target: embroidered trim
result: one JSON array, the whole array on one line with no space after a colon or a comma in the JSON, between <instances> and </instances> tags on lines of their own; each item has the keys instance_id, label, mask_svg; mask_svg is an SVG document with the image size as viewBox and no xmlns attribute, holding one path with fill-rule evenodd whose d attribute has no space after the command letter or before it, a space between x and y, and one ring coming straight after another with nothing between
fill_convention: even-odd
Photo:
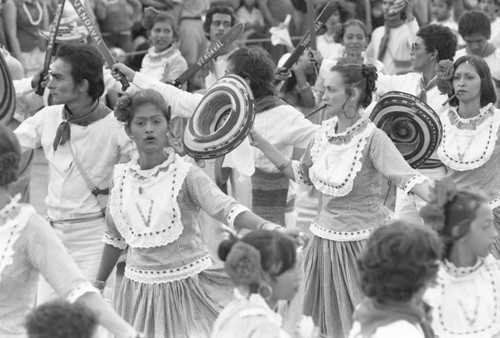
<instances>
[{"instance_id":1,"label":"embroidered trim","mask_svg":"<svg viewBox=\"0 0 500 338\"><path fill-rule=\"evenodd\" d=\"M125 276L137 282L148 284L158 284L172 282L181 280L198 274L204 270L212 266L212 261L209 255L208 255L189 264L174 269L160 270L138 270L127 265L125 269Z\"/></svg>"},{"instance_id":2,"label":"embroidered trim","mask_svg":"<svg viewBox=\"0 0 500 338\"><path fill-rule=\"evenodd\" d=\"M471 119L463 119L459 117L455 110L450 109L448 113L442 116L443 131L442 140L437 152L439 159L447 166L458 171L465 171L479 168L489 160L495 148L498 130L500 125L500 115L495 113L495 109L488 105L482 109L479 115Z\"/></svg>"},{"instance_id":3,"label":"embroidered trim","mask_svg":"<svg viewBox=\"0 0 500 338\"><path fill-rule=\"evenodd\" d=\"M2 224L0 223L0 248L3 250L0 250L0 282L1 280L2 273L5 268L13 263L13 259L15 252L13 247L20 236L22 231L26 226L28 221L32 215L36 213L33 207L26 205L21 206L17 203L18 202L20 195L10 201L11 202L0 211L3 220L7 219L6 223ZM6 218L15 210L17 210L20 206L18 214L9 219Z\"/></svg>"},{"instance_id":4,"label":"embroidered trim","mask_svg":"<svg viewBox=\"0 0 500 338\"><path fill-rule=\"evenodd\" d=\"M173 149L169 147L165 149L166 153L168 156L164 162L157 166L148 170L141 170L138 162L130 162L130 172L133 178L138 181L145 181L151 178L156 177L160 174L167 171L172 163L174 162L175 158L175 153Z\"/></svg>"},{"instance_id":5,"label":"embroidered trim","mask_svg":"<svg viewBox=\"0 0 500 338\"><path fill-rule=\"evenodd\" d=\"M150 178L149 182L153 180L167 180L171 181L171 188L168 194L164 196L169 202L168 206L173 209L166 210L164 206L155 210L160 209L168 218L163 219L161 225L155 224L150 228L146 228L146 231L137 231L138 226L131 223L129 214L135 212L135 210L125 210L124 201L124 196L129 197L132 193L134 180L137 181L133 175L131 169L132 163L124 164L119 164L115 166L114 177L115 186L113 188L109 199L110 207L110 213L117 229L128 245L132 247L151 248L165 245L178 239L183 230L183 226L181 220L181 212L177 201L177 197L192 164L183 161L178 155L172 156L176 164L167 167L159 166L166 169L156 168L142 172L144 178ZM140 173L136 171L135 174ZM162 173L161 177L158 176Z\"/></svg>"},{"instance_id":6,"label":"embroidered trim","mask_svg":"<svg viewBox=\"0 0 500 338\"><path fill-rule=\"evenodd\" d=\"M323 193L332 196L338 197L347 195L352 189L354 179L362 167L362 163L363 151L368 143L368 139L372 134L376 127L369 119L363 119L344 133L334 136L330 136L334 127L336 119L334 118L327 121L323 122L322 129L315 136L315 140L311 150L311 157L313 161L313 165L309 170L309 177L314 186ZM352 160L351 164L345 163ZM333 178L336 182L331 182Z\"/></svg>"},{"instance_id":7,"label":"embroidered trim","mask_svg":"<svg viewBox=\"0 0 500 338\"><path fill-rule=\"evenodd\" d=\"M304 189L308 189L309 187L313 185L310 181L305 179L302 170L302 165L300 161L292 161L292 167L294 175L294 179L297 184L298 184L300 188Z\"/></svg>"},{"instance_id":8,"label":"embroidered trim","mask_svg":"<svg viewBox=\"0 0 500 338\"><path fill-rule=\"evenodd\" d=\"M448 274L454 277L462 277L470 274L480 269L485 263L485 259L481 257L479 257L477 261L473 266L465 267L456 267L453 263L448 260L444 260L443 265L444 268Z\"/></svg>"},{"instance_id":9,"label":"embroidered trim","mask_svg":"<svg viewBox=\"0 0 500 338\"><path fill-rule=\"evenodd\" d=\"M326 239L340 242L357 241L364 240L368 238L371 233L376 228L371 228L362 230L354 231L337 231L325 228L313 222L310 227L311 232L315 235L322 238Z\"/></svg>"},{"instance_id":10,"label":"embroidered trim","mask_svg":"<svg viewBox=\"0 0 500 338\"><path fill-rule=\"evenodd\" d=\"M426 176L422 175L418 172L408 180L403 187L403 189L404 193L408 194L415 185L420 184L424 182L429 180Z\"/></svg>"},{"instance_id":11,"label":"embroidered trim","mask_svg":"<svg viewBox=\"0 0 500 338\"><path fill-rule=\"evenodd\" d=\"M230 211L227 218L228 225L234 228L234 222L236 217L240 214L247 211L251 211L246 206L238 204L239 205L234 206Z\"/></svg>"},{"instance_id":12,"label":"embroidered trim","mask_svg":"<svg viewBox=\"0 0 500 338\"><path fill-rule=\"evenodd\" d=\"M99 294L99 290L93 286L92 285L89 281L85 281L77 286L76 288L72 290L66 298L67 302L74 303L79 298L83 295L89 292L95 293Z\"/></svg>"},{"instance_id":13,"label":"embroidered trim","mask_svg":"<svg viewBox=\"0 0 500 338\"><path fill-rule=\"evenodd\" d=\"M128 246L124 239L122 238L118 238L112 237L106 234L104 234L102 241L107 244L111 245L119 249L123 250L127 248Z\"/></svg>"}]
</instances>

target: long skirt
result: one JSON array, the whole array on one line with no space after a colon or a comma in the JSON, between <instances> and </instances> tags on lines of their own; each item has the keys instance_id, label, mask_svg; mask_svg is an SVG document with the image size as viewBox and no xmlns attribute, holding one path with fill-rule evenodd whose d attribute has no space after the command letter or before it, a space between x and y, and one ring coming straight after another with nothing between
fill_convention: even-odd
<instances>
[{"instance_id":1,"label":"long skirt","mask_svg":"<svg viewBox=\"0 0 500 338\"><path fill-rule=\"evenodd\" d=\"M209 337L216 318L225 305L231 301L233 297L234 284L230 280L222 267L207 269L196 275L176 281L158 284L149 284L137 282L124 276L116 306L118 314L138 331L143 333L149 338L202 338Z\"/></svg>"},{"instance_id":2,"label":"long skirt","mask_svg":"<svg viewBox=\"0 0 500 338\"><path fill-rule=\"evenodd\" d=\"M500 259L500 207L496 207L493 211L494 217L494 224L498 234L496 238L494 246L491 252L494 256L496 259Z\"/></svg>"},{"instance_id":3,"label":"long skirt","mask_svg":"<svg viewBox=\"0 0 500 338\"><path fill-rule=\"evenodd\" d=\"M345 242L338 242L315 236L306 254L305 265L304 315L312 317L315 325L319 326L322 334L337 338L347 337L352 325L352 315L356 306L363 300L363 294L360 284L360 276L356 258L366 245L366 240Z\"/></svg>"}]
</instances>

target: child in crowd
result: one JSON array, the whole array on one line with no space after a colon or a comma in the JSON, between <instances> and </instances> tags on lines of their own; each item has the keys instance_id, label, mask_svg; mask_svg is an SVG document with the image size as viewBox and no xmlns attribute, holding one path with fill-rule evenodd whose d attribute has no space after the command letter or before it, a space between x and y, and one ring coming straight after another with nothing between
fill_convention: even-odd
<instances>
[{"instance_id":1,"label":"child in crowd","mask_svg":"<svg viewBox=\"0 0 500 338\"><path fill-rule=\"evenodd\" d=\"M361 277L361 287L366 297L356 310L354 314L354 324L350 334L350 338L384 338L395 337L418 338L430 337L430 326L427 322L422 297L429 284L436 278L440 253L440 244L437 234L425 226L396 221L395 223L379 228L372 233L368 240L366 248L359 257L358 261Z\"/></svg>"},{"instance_id":2,"label":"child in crowd","mask_svg":"<svg viewBox=\"0 0 500 338\"><path fill-rule=\"evenodd\" d=\"M431 0L430 9L434 20L430 23L441 25L450 28L457 37L459 48L464 47L465 43L458 33L458 23L454 20L453 16L453 12L454 0Z\"/></svg>"},{"instance_id":3,"label":"child in crowd","mask_svg":"<svg viewBox=\"0 0 500 338\"><path fill-rule=\"evenodd\" d=\"M245 24L245 30L241 38L242 40L246 40L257 35L265 30L265 26L264 17L262 13L256 6L256 0L241 0L241 5L236 11L236 18L238 22Z\"/></svg>"}]
</instances>

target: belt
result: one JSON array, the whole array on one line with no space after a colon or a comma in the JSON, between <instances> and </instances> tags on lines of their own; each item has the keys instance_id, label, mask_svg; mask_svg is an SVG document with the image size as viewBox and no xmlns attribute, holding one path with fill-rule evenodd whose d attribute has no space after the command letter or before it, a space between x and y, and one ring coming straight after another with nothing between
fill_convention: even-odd
<instances>
[{"instance_id":1,"label":"belt","mask_svg":"<svg viewBox=\"0 0 500 338\"><path fill-rule=\"evenodd\" d=\"M179 20L181 21L186 19L187 20L200 20L203 18L200 16L193 16L195 17L185 16L187 17L183 17Z\"/></svg>"},{"instance_id":2,"label":"belt","mask_svg":"<svg viewBox=\"0 0 500 338\"><path fill-rule=\"evenodd\" d=\"M430 159L428 160L418 167L418 169L433 169L438 168L444 166L442 162L438 160L434 159Z\"/></svg>"},{"instance_id":3,"label":"belt","mask_svg":"<svg viewBox=\"0 0 500 338\"><path fill-rule=\"evenodd\" d=\"M53 226L57 224L74 224L78 223L95 221L104 217L104 213L97 213L99 214L94 214L90 216L85 217L81 217L68 219L54 220L48 217L47 216L47 221L49 222L51 226Z\"/></svg>"}]
</instances>

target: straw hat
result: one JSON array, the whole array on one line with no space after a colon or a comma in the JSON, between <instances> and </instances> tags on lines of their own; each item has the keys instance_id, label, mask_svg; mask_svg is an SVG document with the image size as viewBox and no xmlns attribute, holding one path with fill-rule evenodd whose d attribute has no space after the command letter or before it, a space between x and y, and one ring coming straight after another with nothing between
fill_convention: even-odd
<instances>
[{"instance_id":1,"label":"straw hat","mask_svg":"<svg viewBox=\"0 0 500 338\"><path fill-rule=\"evenodd\" d=\"M199 159L208 159L223 156L235 148L248 136L255 117L255 105L252 91L244 79L232 73L221 78L206 92L190 119L184 133L184 143L186 151L190 156Z\"/></svg>"},{"instance_id":2,"label":"straw hat","mask_svg":"<svg viewBox=\"0 0 500 338\"><path fill-rule=\"evenodd\" d=\"M66 43L72 43L79 42L85 39L88 35L87 29L83 26L78 26L75 20L68 18L62 18L59 25L56 41ZM50 32L46 31L39 30L39 35L45 39L48 39Z\"/></svg>"},{"instance_id":3,"label":"straw hat","mask_svg":"<svg viewBox=\"0 0 500 338\"><path fill-rule=\"evenodd\" d=\"M442 134L442 125L438 116L428 105L416 97L406 93L395 91L391 91L382 96L375 106L370 115L370 119L375 123L377 127L385 132L392 140L405 159L413 168L417 168L427 160L437 148L441 140Z\"/></svg>"}]
</instances>

